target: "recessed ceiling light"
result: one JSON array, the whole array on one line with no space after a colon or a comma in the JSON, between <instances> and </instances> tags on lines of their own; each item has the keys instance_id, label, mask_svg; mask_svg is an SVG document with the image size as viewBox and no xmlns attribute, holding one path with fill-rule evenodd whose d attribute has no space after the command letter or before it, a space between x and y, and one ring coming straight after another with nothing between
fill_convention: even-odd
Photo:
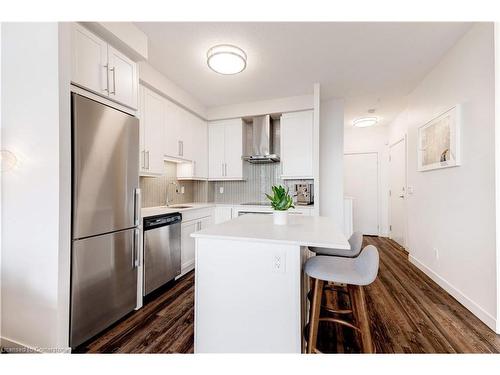
<instances>
[{"instance_id":1,"label":"recessed ceiling light","mask_svg":"<svg viewBox=\"0 0 500 375\"><path fill-rule=\"evenodd\" d=\"M353 126L358 127L367 127L372 126L378 123L378 118L376 117L362 117L364 118L360 118L353 121Z\"/></svg>"},{"instance_id":2,"label":"recessed ceiling light","mask_svg":"<svg viewBox=\"0 0 500 375\"><path fill-rule=\"evenodd\" d=\"M235 46L226 44L224 45L218 45L209 49L207 53L207 65L213 70L218 73L228 75L239 73L243 71L246 67L247 55L243 50Z\"/></svg>"}]
</instances>

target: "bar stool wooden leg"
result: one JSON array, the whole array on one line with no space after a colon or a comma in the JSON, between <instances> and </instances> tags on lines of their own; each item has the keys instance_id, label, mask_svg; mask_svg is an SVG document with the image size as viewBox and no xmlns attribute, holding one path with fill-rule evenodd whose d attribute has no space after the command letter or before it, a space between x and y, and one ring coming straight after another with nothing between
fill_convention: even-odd
<instances>
[{"instance_id":1,"label":"bar stool wooden leg","mask_svg":"<svg viewBox=\"0 0 500 375\"><path fill-rule=\"evenodd\" d=\"M359 334L361 341L361 351L364 353L373 353L375 352L371 335L370 326L370 322L368 312L366 306L363 287L355 285L348 285L349 292L351 305L356 323L356 325L359 329Z\"/></svg>"},{"instance_id":2,"label":"bar stool wooden leg","mask_svg":"<svg viewBox=\"0 0 500 375\"><path fill-rule=\"evenodd\" d=\"M307 349L307 353L314 353L316 347L318 331L321 306L322 296L324 281L312 278L312 288L313 292L312 299L310 306L309 323L309 328Z\"/></svg>"}]
</instances>

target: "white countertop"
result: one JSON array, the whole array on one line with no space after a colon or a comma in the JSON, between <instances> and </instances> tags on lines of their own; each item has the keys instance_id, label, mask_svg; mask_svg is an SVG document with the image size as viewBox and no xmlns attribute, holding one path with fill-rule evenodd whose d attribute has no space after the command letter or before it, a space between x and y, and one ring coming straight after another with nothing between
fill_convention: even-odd
<instances>
[{"instance_id":1,"label":"white countertop","mask_svg":"<svg viewBox=\"0 0 500 375\"><path fill-rule=\"evenodd\" d=\"M288 224L283 226L273 224L273 215L244 215L229 221L219 224L214 225L206 229L191 234L192 237L199 238L209 238L263 242L272 242L295 245L343 249L351 249L346 237L337 225L333 219L325 217L306 216L296 215L289 215L288 220Z\"/></svg>"},{"instance_id":2,"label":"white countertop","mask_svg":"<svg viewBox=\"0 0 500 375\"><path fill-rule=\"evenodd\" d=\"M191 206L188 208L178 208L167 206L161 206L142 208L141 211L141 215L143 218L153 216L171 213L181 212L180 213L188 211L206 208L215 207L214 203L185 203L179 205ZM178 204L174 204L175 207Z\"/></svg>"}]
</instances>

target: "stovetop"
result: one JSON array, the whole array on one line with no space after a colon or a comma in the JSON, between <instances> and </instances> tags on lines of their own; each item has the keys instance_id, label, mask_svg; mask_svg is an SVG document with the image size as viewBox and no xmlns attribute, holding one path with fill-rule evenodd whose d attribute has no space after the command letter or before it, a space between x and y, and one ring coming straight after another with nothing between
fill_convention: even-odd
<instances>
[{"instance_id":1,"label":"stovetop","mask_svg":"<svg viewBox=\"0 0 500 375\"><path fill-rule=\"evenodd\" d=\"M240 205L251 206L270 206L272 205L268 202L246 202L248 203L243 203Z\"/></svg>"}]
</instances>

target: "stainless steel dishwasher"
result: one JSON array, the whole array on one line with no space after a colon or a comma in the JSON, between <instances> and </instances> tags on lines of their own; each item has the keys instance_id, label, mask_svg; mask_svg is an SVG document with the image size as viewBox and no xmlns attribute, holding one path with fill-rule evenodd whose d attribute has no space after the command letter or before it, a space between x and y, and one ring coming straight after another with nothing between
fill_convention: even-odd
<instances>
[{"instance_id":1,"label":"stainless steel dishwasher","mask_svg":"<svg viewBox=\"0 0 500 375\"><path fill-rule=\"evenodd\" d=\"M143 292L144 296L150 293L176 277L181 271L181 223L182 217L180 213L167 214L144 218L144 269Z\"/></svg>"}]
</instances>

